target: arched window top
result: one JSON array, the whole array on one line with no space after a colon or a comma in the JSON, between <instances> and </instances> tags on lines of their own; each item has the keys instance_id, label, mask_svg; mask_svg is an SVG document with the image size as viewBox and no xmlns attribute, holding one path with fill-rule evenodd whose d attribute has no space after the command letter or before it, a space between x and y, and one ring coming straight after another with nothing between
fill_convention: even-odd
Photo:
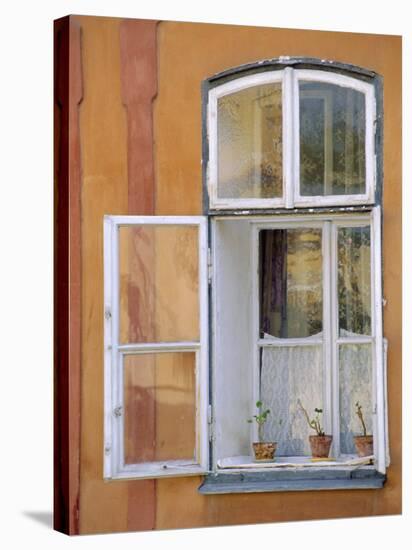
<instances>
[{"instance_id":1,"label":"arched window top","mask_svg":"<svg viewBox=\"0 0 412 550\"><path fill-rule=\"evenodd\" d=\"M211 76L205 81L211 86L220 85L223 81L227 81L251 74L279 71L288 68L300 70L318 70L324 72L340 74L353 78L370 82L381 77L377 73L369 69L346 63L330 60L305 57L282 56L280 57L260 60L235 67L232 67Z\"/></svg>"},{"instance_id":2,"label":"arched window top","mask_svg":"<svg viewBox=\"0 0 412 550\"><path fill-rule=\"evenodd\" d=\"M230 69L208 79L205 86L206 122L206 197L211 210L294 208L307 207L369 205L378 201L376 157L376 131L378 123L377 105L379 77L370 71L334 62L285 58L279 58Z\"/></svg>"}]
</instances>

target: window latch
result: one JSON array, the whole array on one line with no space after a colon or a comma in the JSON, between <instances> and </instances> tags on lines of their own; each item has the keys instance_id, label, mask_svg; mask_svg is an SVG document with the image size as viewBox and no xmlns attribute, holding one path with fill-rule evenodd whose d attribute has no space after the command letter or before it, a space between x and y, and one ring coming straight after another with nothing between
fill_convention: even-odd
<instances>
[{"instance_id":1,"label":"window latch","mask_svg":"<svg viewBox=\"0 0 412 550\"><path fill-rule=\"evenodd\" d=\"M209 246L207 253L207 265L208 279L208 283L210 286L212 279L212 267L211 250Z\"/></svg>"},{"instance_id":2,"label":"window latch","mask_svg":"<svg viewBox=\"0 0 412 550\"><path fill-rule=\"evenodd\" d=\"M214 434L213 425L214 421L213 416L212 405L209 404L207 410L207 420L209 428L209 441L212 442L214 438Z\"/></svg>"},{"instance_id":3,"label":"window latch","mask_svg":"<svg viewBox=\"0 0 412 550\"><path fill-rule=\"evenodd\" d=\"M120 417L122 414L122 406L117 406L119 407L116 407L113 411L114 416L116 417Z\"/></svg>"}]
</instances>

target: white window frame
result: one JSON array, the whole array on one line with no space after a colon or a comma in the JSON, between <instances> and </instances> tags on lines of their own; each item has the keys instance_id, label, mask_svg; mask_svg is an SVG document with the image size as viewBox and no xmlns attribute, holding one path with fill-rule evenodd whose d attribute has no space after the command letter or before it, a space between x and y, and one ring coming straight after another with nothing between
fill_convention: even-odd
<instances>
[{"instance_id":1,"label":"white window frame","mask_svg":"<svg viewBox=\"0 0 412 550\"><path fill-rule=\"evenodd\" d=\"M373 429L375 466L380 473L384 473L389 462L387 426L386 379L386 355L387 343L383 340L382 325L381 231L380 207L375 207L370 213L286 216L278 216L274 218L252 218L252 239L251 246L252 270L253 330L255 345L253 372L253 403L259 399L259 351L262 346L276 346L323 345L324 407L325 412L324 421L325 432L333 434L332 455L336 457L340 456L339 373L339 344L371 344L372 356ZM266 340L260 339L259 268L259 232L263 229L305 228L306 227L322 228L323 284L323 339L305 338ZM338 335L337 266L337 229L341 227L359 227L369 225L371 234L371 336L347 337L342 338ZM257 426L251 425L251 441L256 440L257 434ZM254 415L254 409L249 414Z\"/></svg>"},{"instance_id":2,"label":"white window frame","mask_svg":"<svg viewBox=\"0 0 412 550\"><path fill-rule=\"evenodd\" d=\"M282 146L283 181L282 186L284 195L280 198L265 199L255 198L218 198L218 100L223 97L252 87L275 83L282 83L282 143L286 144L290 140L291 114L290 106L291 92L290 68L282 70L260 73L247 76L233 80L210 90L209 95L207 124L209 141L208 187L211 207L221 209L264 208L276 208L286 206L285 197L288 191L287 176L291 172L292 162L290 156L292 143L289 147ZM290 123L285 125L285 118Z\"/></svg>"},{"instance_id":3,"label":"white window frame","mask_svg":"<svg viewBox=\"0 0 412 550\"><path fill-rule=\"evenodd\" d=\"M234 79L210 90L208 96L207 121L207 130L209 150L209 156L206 176L210 207L217 210L295 208L305 207L342 206L364 204L373 204L376 184L375 128L376 114L376 102L374 85L367 82L331 71L307 69L294 69L287 67L281 70L267 71ZM309 196L300 196L300 151L299 128L299 81L322 82L359 91L365 95L365 194ZM218 193L218 101L221 97L255 86L282 82L282 174L283 196L279 198L219 198Z\"/></svg>"},{"instance_id":4,"label":"white window frame","mask_svg":"<svg viewBox=\"0 0 412 550\"><path fill-rule=\"evenodd\" d=\"M333 72L305 69L296 69L293 74L293 105L294 131L293 144L294 150L293 154L294 162L293 177L294 197L294 206L299 207L330 206L369 204L373 203L376 183L376 165L374 139L375 135L376 104L374 86L364 81ZM365 95L365 194L310 196L300 196L300 151L299 104L299 81L321 82L355 90Z\"/></svg>"},{"instance_id":5,"label":"white window frame","mask_svg":"<svg viewBox=\"0 0 412 550\"><path fill-rule=\"evenodd\" d=\"M208 420L207 414L208 408L208 291L207 222L204 216L105 216L104 221L104 450L104 479L151 478L197 475L208 472L209 449ZM181 226L188 225L198 227L199 271L200 341L186 342L182 341L172 342L130 343L120 344L119 336L119 228L123 226L140 226L177 225ZM196 438L195 461L175 460L129 464L125 464L124 455L124 426L123 359L128 354L164 353L167 352L188 352L195 353L196 387Z\"/></svg>"}]
</instances>

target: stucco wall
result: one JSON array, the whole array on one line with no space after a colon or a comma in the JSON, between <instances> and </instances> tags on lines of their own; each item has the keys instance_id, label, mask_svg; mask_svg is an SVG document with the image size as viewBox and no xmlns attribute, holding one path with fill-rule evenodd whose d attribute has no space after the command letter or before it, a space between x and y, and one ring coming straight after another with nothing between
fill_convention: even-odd
<instances>
[{"instance_id":1,"label":"stucco wall","mask_svg":"<svg viewBox=\"0 0 412 550\"><path fill-rule=\"evenodd\" d=\"M170 528L391 514L401 512L401 38L388 36L169 22L161 22L154 27L157 37L157 96L153 103L154 156L153 209L156 215L200 215L202 200L201 143L201 83L204 78L230 67L261 59L284 55L317 57L355 64L378 72L384 79L384 187L383 200L384 222L383 246L384 264L384 333L389 342L388 372L389 422L391 464L384 490L322 491L317 493L314 507L314 492L202 496L196 491L202 480L198 477L139 481L102 481L103 422L103 299L102 220L104 214L141 213L138 202L131 204L130 187L139 185L137 171L131 180L130 163L140 155L130 138L131 119L122 99L122 59L120 42L124 27L121 19L74 16L70 19L81 26L81 57L83 76L83 98L79 111L81 166L81 411L79 524L81 533ZM149 109L149 102L141 107Z\"/></svg>"}]
</instances>

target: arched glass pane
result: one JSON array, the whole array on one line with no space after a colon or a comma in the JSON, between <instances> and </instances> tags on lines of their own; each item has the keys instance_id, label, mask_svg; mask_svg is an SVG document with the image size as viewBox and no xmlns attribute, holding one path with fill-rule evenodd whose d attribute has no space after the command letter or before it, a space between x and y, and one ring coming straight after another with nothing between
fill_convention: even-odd
<instances>
[{"instance_id":1,"label":"arched glass pane","mask_svg":"<svg viewBox=\"0 0 412 550\"><path fill-rule=\"evenodd\" d=\"M282 196L282 87L281 83L273 83L265 85L256 86L231 94L226 95L218 99L218 182L217 193L219 198L274 198Z\"/></svg>"},{"instance_id":2,"label":"arched glass pane","mask_svg":"<svg viewBox=\"0 0 412 550\"><path fill-rule=\"evenodd\" d=\"M299 81L300 156L300 195L306 196L365 194L366 190L365 169L365 94L349 88L321 82Z\"/></svg>"}]
</instances>

